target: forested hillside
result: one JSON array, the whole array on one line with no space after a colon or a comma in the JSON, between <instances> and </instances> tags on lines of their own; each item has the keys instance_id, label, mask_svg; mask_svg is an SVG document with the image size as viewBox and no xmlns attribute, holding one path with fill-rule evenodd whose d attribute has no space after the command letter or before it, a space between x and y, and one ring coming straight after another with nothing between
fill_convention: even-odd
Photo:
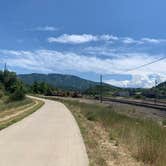
<instances>
[{"instance_id":1,"label":"forested hillside","mask_svg":"<svg viewBox=\"0 0 166 166\"><path fill-rule=\"evenodd\" d=\"M95 82L80 78L80 77L75 76L71 75L55 74L37 74L33 73L35 74L18 75L19 78L25 83L31 85L36 81L37 82L44 82L57 88L63 89L66 90L72 90L85 91L87 89L96 85L99 85L99 83Z\"/></svg>"}]
</instances>

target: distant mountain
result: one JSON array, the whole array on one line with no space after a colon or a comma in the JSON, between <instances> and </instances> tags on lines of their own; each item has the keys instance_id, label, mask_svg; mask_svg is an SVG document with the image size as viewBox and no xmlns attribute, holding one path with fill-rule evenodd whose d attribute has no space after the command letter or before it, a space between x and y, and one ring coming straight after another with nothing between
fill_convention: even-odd
<instances>
[{"instance_id":1,"label":"distant mountain","mask_svg":"<svg viewBox=\"0 0 166 166\"><path fill-rule=\"evenodd\" d=\"M162 98L166 98L166 82L163 82L159 84L159 86L158 84L156 88L153 87L152 90L153 88L155 92L156 90L156 92L158 96L158 97Z\"/></svg>"},{"instance_id":2,"label":"distant mountain","mask_svg":"<svg viewBox=\"0 0 166 166\"><path fill-rule=\"evenodd\" d=\"M166 97L166 82L163 82L161 83L155 87L153 87L149 89L145 89L142 94L147 97L152 98L156 98L154 97L158 98L162 98L165 99Z\"/></svg>"},{"instance_id":3,"label":"distant mountain","mask_svg":"<svg viewBox=\"0 0 166 166\"><path fill-rule=\"evenodd\" d=\"M123 89L118 87L112 86L108 84L103 83L102 88L102 92L103 96L108 96L116 92L123 90ZM99 95L99 94L101 90L101 86L98 84L99 85L92 86L83 92L86 94L91 95Z\"/></svg>"},{"instance_id":4,"label":"distant mountain","mask_svg":"<svg viewBox=\"0 0 166 166\"><path fill-rule=\"evenodd\" d=\"M158 84L156 88L159 90L163 90L166 91L166 82L163 82L159 84L159 86Z\"/></svg>"},{"instance_id":5,"label":"distant mountain","mask_svg":"<svg viewBox=\"0 0 166 166\"><path fill-rule=\"evenodd\" d=\"M43 82L43 81L57 88L60 88L66 90L73 90L84 91L92 87L99 85L99 83L95 82L80 78L80 77L75 76L71 75L55 74L38 74L35 73L31 74L22 74L17 76L25 83L30 85L34 83L33 82L37 81L39 82ZM112 87L111 85L105 84L108 86Z\"/></svg>"}]
</instances>

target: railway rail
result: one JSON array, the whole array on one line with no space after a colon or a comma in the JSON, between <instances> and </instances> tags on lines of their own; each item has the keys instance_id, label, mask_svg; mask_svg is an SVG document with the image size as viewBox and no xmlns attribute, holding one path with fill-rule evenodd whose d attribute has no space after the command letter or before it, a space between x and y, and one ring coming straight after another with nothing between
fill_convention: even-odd
<instances>
[{"instance_id":1,"label":"railway rail","mask_svg":"<svg viewBox=\"0 0 166 166\"><path fill-rule=\"evenodd\" d=\"M125 99L121 99L111 98L105 97L104 96L103 101L118 102L120 103L133 105L145 107L149 108L158 109L164 111L166 111L166 103L164 102L156 101L156 102L149 100L145 100L143 101L139 100Z\"/></svg>"}]
</instances>

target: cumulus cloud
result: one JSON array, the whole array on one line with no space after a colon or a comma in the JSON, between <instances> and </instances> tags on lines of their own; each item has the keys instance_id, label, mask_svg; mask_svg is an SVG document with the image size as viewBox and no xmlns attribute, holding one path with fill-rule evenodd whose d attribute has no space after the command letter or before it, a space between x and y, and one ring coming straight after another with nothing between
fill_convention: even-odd
<instances>
[{"instance_id":1,"label":"cumulus cloud","mask_svg":"<svg viewBox=\"0 0 166 166\"><path fill-rule=\"evenodd\" d=\"M53 43L54 42L59 43L77 44L81 44L91 42L101 42L118 43L131 45L134 44L140 45L143 44L157 44L166 43L166 39L162 39L148 38L135 39L131 37L118 37L113 35L107 34L100 35L84 34L63 34L57 37L49 37L48 40L49 43Z\"/></svg>"},{"instance_id":2,"label":"cumulus cloud","mask_svg":"<svg viewBox=\"0 0 166 166\"><path fill-rule=\"evenodd\" d=\"M56 38L57 37L52 37L48 38L48 42L53 43L51 42L64 43L77 44L89 42L93 41L97 41L97 37L92 35L87 34L79 35L74 35L76 34L70 35L64 34L60 36Z\"/></svg>"},{"instance_id":3,"label":"cumulus cloud","mask_svg":"<svg viewBox=\"0 0 166 166\"><path fill-rule=\"evenodd\" d=\"M166 43L166 39L162 39L148 38L135 39L131 37L118 37L113 35L107 34L100 35L84 34L63 34L57 37L49 37L48 40L49 43L54 43L52 42L60 43L77 44L81 44L91 42L98 42L103 41L101 42L118 43L131 45L134 44L140 45L143 44L157 44ZM51 26L50 29L51 31ZM47 29L49 29L48 27Z\"/></svg>"},{"instance_id":4,"label":"cumulus cloud","mask_svg":"<svg viewBox=\"0 0 166 166\"><path fill-rule=\"evenodd\" d=\"M77 35L79 34L75 34L67 35L69 34L64 34L58 37L49 37L48 40L49 43L54 43L52 42L61 43L77 44L80 44L90 42L103 41L118 40L118 37L117 37L110 35L105 34L103 35L99 35L85 34Z\"/></svg>"},{"instance_id":5,"label":"cumulus cloud","mask_svg":"<svg viewBox=\"0 0 166 166\"><path fill-rule=\"evenodd\" d=\"M166 74L162 75L158 74L159 75L133 75L131 80L114 80L116 79L106 80L105 82L112 85L120 87L125 87L125 88L129 87L138 88L150 88L156 85L155 84L156 78L159 84L160 83L164 81L166 81Z\"/></svg>"},{"instance_id":6,"label":"cumulus cloud","mask_svg":"<svg viewBox=\"0 0 166 166\"><path fill-rule=\"evenodd\" d=\"M145 88L149 88L153 86L154 86L155 80L151 78L149 77L151 76L143 75L144 76L140 75L133 75L131 80L120 80L122 81L112 79L110 80L106 80L106 83L108 83L112 85L118 86L119 87L123 87L128 88L126 87L140 88L144 87Z\"/></svg>"}]
</instances>

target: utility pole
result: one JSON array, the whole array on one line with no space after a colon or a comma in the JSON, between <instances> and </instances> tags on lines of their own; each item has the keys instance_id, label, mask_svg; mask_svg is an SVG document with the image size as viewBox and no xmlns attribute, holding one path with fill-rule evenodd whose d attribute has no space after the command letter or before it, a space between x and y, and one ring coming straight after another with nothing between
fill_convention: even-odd
<instances>
[{"instance_id":1,"label":"utility pole","mask_svg":"<svg viewBox=\"0 0 166 166\"><path fill-rule=\"evenodd\" d=\"M156 78L155 83L155 105L157 102L157 97L158 99L157 95L158 96L157 92L157 88L158 82Z\"/></svg>"},{"instance_id":2,"label":"utility pole","mask_svg":"<svg viewBox=\"0 0 166 166\"><path fill-rule=\"evenodd\" d=\"M7 70L7 64L5 62L4 69L4 73L3 71L4 76L6 76Z\"/></svg>"},{"instance_id":3,"label":"utility pole","mask_svg":"<svg viewBox=\"0 0 166 166\"><path fill-rule=\"evenodd\" d=\"M7 69L7 64L5 62L4 71L4 73Z\"/></svg>"},{"instance_id":4,"label":"utility pole","mask_svg":"<svg viewBox=\"0 0 166 166\"><path fill-rule=\"evenodd\" d=\"M102 91L102 83L103 85L102 80L102 75L100 75L100 103L104 102L103 101L103 97L102 94L103 96Z\"/></svg>"}]
</instances>

